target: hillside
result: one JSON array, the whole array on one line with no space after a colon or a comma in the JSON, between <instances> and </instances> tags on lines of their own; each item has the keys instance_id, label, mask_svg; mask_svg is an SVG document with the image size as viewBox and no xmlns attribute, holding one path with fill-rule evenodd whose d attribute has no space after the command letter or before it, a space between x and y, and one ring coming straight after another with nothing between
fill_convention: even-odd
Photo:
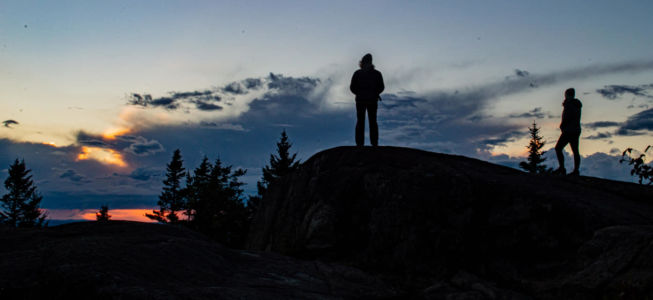
<instances>
[{"instance_id":1,"label":"hillside","mask_svg":"<svg viewBox=\"0 0 653 300\"><path fill-rule=\"evenodd\" d=\"M386 276L388 280L425 297L471 292L486 295L535 295L545 298L603 295L651 295L653 288L653 193L652 187L587 177L539 176L469 158L394 147L367 148L339 147L318 153L303 164L300 170L270 189L264 200L252 226L248 245L250 249L266 250L309 259L320 259L343 263ZM479 290L471 288L475 284L487 287Z\"/></svg>"},{"instance_id":2,"label":"hillside","mask_svg":"<svg viewBox=\"0 0 653 300\"><path fill-rule=\"evenodd\" d=\"M0 299L70 299L74 297L92 299L473 299L641 298L653 295L653 189L646 186L587 177L539 176L469 158L394 147L365 148L339 147L319 152L302 164L299 170L270 187L251 226L247 250L228 249L200 234L178 226L116 221L75 223L40 229L16 229L0 227Z\"/></svg>"},{"instance_id":3,"label":"hillside","mask_svg":"<svg viewBox=\"0 0 653 300\"><path fill-rule=\"evenodd\" d=\"M0 230L0 299L338 299L364 296L374 298L394 295L394 291L382 285L380 280L357 269L330 263L303 261L276 254L233 250L224 247L199 234L182 227L124 221L82 222L41 229L14 230L5 228Z\"/></svg>"}]
</instances>

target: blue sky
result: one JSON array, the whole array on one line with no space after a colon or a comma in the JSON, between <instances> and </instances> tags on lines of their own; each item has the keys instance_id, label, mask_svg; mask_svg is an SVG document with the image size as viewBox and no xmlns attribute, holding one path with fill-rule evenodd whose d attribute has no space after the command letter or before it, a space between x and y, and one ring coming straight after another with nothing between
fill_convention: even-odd
<instances>
[{"instance_id":1,"label":"blue sky","mask_svg":"<svg viewBox=\"0 0 653 300\"><path fill-rule=\"evenodd\" d=\"M653 24L649 16L653 3L640 1L396 1L5 1L0 4L0 120L17 122L0 128L0 176L15 157L24 158L45 197L44 207L54 209L93 209L106 202L119 209L154 207L162 173L174 149L180 148L188 167L194 168L204 155L248 170L248 189L252 191L282 129L287 130L302 160L327 147L353 144L354 107L348 84L362 54L372 52L377 68L382 72L387 86L379 113L381 144L410 147L469 156L513 166L524 159L528 125L536 120L550 148L556 143L563 91L574 86L583 105L582 172L588 175L631 181L627 168L617 163L621 152L628 147L643 149L652 142L653 114L653 38ZM133 105L133 94L151 95L153 101L145 105ZM167 107L156 103L175 103Z\"/></svg>"}]
</instances>

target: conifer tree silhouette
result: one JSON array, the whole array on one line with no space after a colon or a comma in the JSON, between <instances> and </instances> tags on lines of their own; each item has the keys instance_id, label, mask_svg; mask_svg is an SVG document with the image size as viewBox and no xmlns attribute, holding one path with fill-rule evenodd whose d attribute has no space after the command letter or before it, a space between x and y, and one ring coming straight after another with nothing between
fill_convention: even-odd
<instances>
[{"instance_id":1,"label":"conifer tree silhouette","mask_svg":"<svg viewBox=\"0 0 653 300\"><path fill-rule=\"evenodd\" d=\"M96 213L96 220L99 221L105 222L110 220L111 216L109 213L109 209L108 205L102 205L99 211L97 212Z\"/></svg>"},{"instance_id":2,"label":"conifer tree silhouette","mask_svg":"<svg viewBox=\"0 0 653 300\"><path fill-rule=\"evenodd\" d=\"M276 181L280 178L292 172L298 168L300 161L295 161L297 154L295 153L291 155L289 151L292 146L284 129L278 142L276 143L277 147L277 154L271 154L270 156L269 165L266 165L262 170L263 174L261 180L257 184L258 195L250 197L248 201L248 209L252 216L257 209L260 201L270 184Z\"/></svg>"},{"instance_id":3,"label":"conifer tree silhouette","mask_svg":"<svg viewBox=\"0 0 653 300\"><path fill-rule=\"evenodd\" d=\"M209 189L210 173L212 168L213 168L207 157L205 156L199 166L194 170L192 176L189 171L186 176L186 186L185 199L186 197L185 214L187 215L189 222L193 221L193 225L200 223L203 216L200 212L199 221L197 218L198 211L202 211L204 209L200 206L205 204L203 200L207 198L207 193Z\"/></svg>"},{"instance_id":4,"label":"conifer tree silhouette","mask_svg":"<svg viewBox=\"0 0 653 300\"><path fill-rule=\"evenodd\" d=\"M540 135L540 130L537 126L534 120L532 126L533 127L529 127L529 131L531 139L527 147L529 154L526 162L520 162L519 166L526 171L530 173L544 173L548 172L547 167L543 164L546 159L542 155L546 152L541 151L545 144L546 143Z\"/></svg>"},{"instance_id":5,"label":"conifer tree silhouette","mask_svg":"<svg viewBox=\"0 0 653 300\"><path fill-rule=\"evenodd\" d=\"M189 225L193 228L210 236L216 240L230 247L241 247L244 243L247 230L247 213L242 200L242 188L243 183L239 181L239 177L245 175L246 171L242 169L232 170L232 166L223 166L222 160L218 159L212 165L205 156L199 167L195 169L193 175L187 175L187 191L186 196L187 202L186 213L189 217Z\"/></svg>"},{"instance_id":6,"label":"conifer tree silhouette","mask_svg":"<svg viewBox=\"0 0 653 300\"><path fill-rule=\"evenodd\" d=\"M168 222L175 223L179 220L177 212L182 210L184 206L184 190L181 186L180 182L184 174L183 161L181 156L180 149L175 149L171 162L167 164L166 174L166 178L163 182L164 186L162 192L159 196L159 200L157 204L159 205L159 210L153 210L153 214L145 214L149 218L164 223Z\"/></svg>"},{"instance_id":7,"label":"conifer tree silhouette","mask_svg":"<svg viewBox=\"0 0 653 300\"><path fill-rule=\"evenodd\" d=\"M44 225L46 214L41 211L39 206L42 200L42 196L37 191L30 174L31 170L27 169L24 160L19 161L17 158L9 168L9 175L3 184L8 192L1 199L3 211L0 211L0 214L5 223L13 227L39 227Z\"/></svg>"}]
</instances>

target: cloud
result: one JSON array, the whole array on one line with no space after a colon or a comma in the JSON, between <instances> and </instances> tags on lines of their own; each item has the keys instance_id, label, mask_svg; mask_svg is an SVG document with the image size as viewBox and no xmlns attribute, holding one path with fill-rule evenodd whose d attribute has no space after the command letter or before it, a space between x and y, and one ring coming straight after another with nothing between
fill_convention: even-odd
<instances>
[{"instance_id":1,"label":"cloud","mask_svg":"<svg viewBox=\"0 0 653 300\"><path fill-rule=\"evenodd\" d=\"M612 137L612 134L609 132L599 132L599 133L585 137L582 139L595 140L610 138Z\"/></svg>"},{"instance_id":2,"label":"cloud","mask_svg":"<svg viewBox=\"0 0 653 300\"><path fill-rule=\"evenodd\" d=\"M129 175L130 178L141 181L147 181L151 179L159 179L163 178L164 174L164 170L161 168L156 167L156 168L147 167L145 168L138 168L131 172Z\"/></svg>"},{"instance_id":3,"label":"cloud","mask_svg":"<svg viewBox=\"0 0 653 300\"><path fill-rule=\"evenodd\" d=\"M515 130L508 132L502 134L497 137L485 139L479 141L480 145L485 149L490 149L496 146L505 146L506 143L515 141L519 138L528 135L524 132Z\"/></svg>"},{"instance_id":4,"label":"cloud","mask_svg":"<svg viewBox=\"0 0 653 300\"><path fill-rule=\"evenodd\" d=\"M132 93L128 99L128 104L145 107L161 107L172 110L178 108L178 106L176 102L173 98L169 97L165 97L157 98L153 99L151 95L147 94L142 95L137 93Z\"/></svg>"},{"instance_id":5,"label":"cloud","mask_svg":"<svg viewBox=\"0 0 653 300\"><path fill-rule=\"evenodd\" d=\"M86 179L86 177L82 175L77 173L75 170L69 169L63 173L58 177L64 179L68 179L71 181L79 183L88 182L90 181Z\"/></svg>"},{"instance_id":6,"label":"cloud","mask_svg":"<svg viewBox=\"0 0 653 300\"><path fill-rule=\"evenodd\" d=\"M596 121L598 122L583 123L583 127L590 129L604 128L607 127L616 127L622 124L620 122L608 121Z\"/></svg>"},{"instance_id":7,"label":"cloud","mask_svg":"<svg viewBox=\"0 0 653 300\"><path fill-rule=\"evenodd\" d=\"M554 116L548 112L543 112L541 107L537 107L532 110L524 113L518 114L510 114L509 117L512 118L526 118L533 119L533 118L537 119L550 118L554 118Z\"/></svg>"},{"instance_id":8,"label":"cloud","mask_svg":"<svg viewBox=\"0 0 653 300\"><path fill-rule=\"evenodd\" d=\"M648 98L653 98L653 96L647 95L647 90L653 88L653 84L646 85L633 86L627 85L608 85L601 89L597 89L596 92L600 94L605 98L613 100L619 97L624 94L631 94L635 96L647 97Z\"/></svg>"},{"instance_id":9,"label":"cloud","mask_svg":"<svg viewBox=\"0 0 653 300\"><path fill-rule=\"evenodd\" d=\"M137 156L146 156L154 154L159 152L163 152L165 150L163 146L158 141L154 140L148 140L144 138L140 137L140 139L132 143L126 148L124 150Z\"/></svg>"},{"instance_id":10,"label":"cloud","mask_svg":"<svg viewBox=\"0 0 653 300\"><path fill-rule=\"evenodd\" d=\"M226 85L220 90L226 94L232 94L239 95L246 94L250 90L255 89L259 89L262 85L262 79L258 78L248 78L238 82L233 82Z\"/></svg>"},{"instance_id":11,"label":"cloud","mask_svg":"<svg viewBox=\"0 0 653 300\"><path fill-rule=\"evenodd\" d=\"M8 128L12 128L12 125L17 125L20 123L14 120L10 119L8 120L6 120L2 122L4 127Z\"/></svg>"},{"instance_id":12,"label":"cloud","mask_svg":"<svg viewBox=\"0 0 653 300\"><path fill-rule=\"evenodd\" d=\"M531 74L528 71L517 69L514 70L516 76L521 77L527 77Z\"/></svg>"},{"instance_id":13,"label":"cloud","mask_svg":"<svg viewBox=\"0 0 653 300\"><path fill-rule=\"evenodd\" d=\"M170 92L169 96L154 98L149 94L130 93L126 104L148 108L153 108L160 107L169 110L173 110L182 109L188 112L193 108L202 111L219 111L223 109L223 105L217 104L225 98L231 99L235 96L239 95L243 95L266 88L266 93L275 93L285 95L305 95L313 91L320 82L320 79L308 77L289 77L278 74L270 73L266 78L249 78L236 82L230 83L224 86L202 91L180 92ZM226 105L231 105L231 102L227 102Z\"/></svg>"},{"instance_id":14,"label":"cloud","mask_svg":"<svg viewBox=\"0 0 653 300\"><path fill-rule=\"evenodd\" d=\"M117 151L130 153L137 156L145 156L154 154L165 150L162 144L155 140L150 140L142 136L130 135L117 135L113 138L109 138L103 135L94 134L79 130L76 135L76 143L81 146L86 146L110 149Z\"/></svg>"},{"instance_id":15,"label":"cloud","mask_svg":"<svg viewBox=\"0 0 653 300\"><path fill-rule=\"evenodd\" d=\"M76 135L76 140L77 144L85 146L102 147L107 147L110 145L106 142L108 142L102 135L98 135L90 133L87 132L83 130L79 130Z\"/></svg>"},{"instance_id":16,"label":"cloud","mask_svg":"<svg viewBox=\"0 0 653 300\"><path fill-rule=\"evenodd\" d=\"M215 129L226 130L230 130L246 132L247 130L241 124L223 123L213 122L201 121L199 125L202 127Z\"/></svg>"},{"instance_id":17,"label":"cloud","mask_svg":"<svg viewBox=\"0 0 653 300\"><path fill-rule=\"evenodd\" d=\"M627 136L642 135L647 133L643 131L649 131L653 130L653 109L647 109L631 116L624 122L621 125L617 130L616 134L618 135Z\"/></svg>"}]
</instances>

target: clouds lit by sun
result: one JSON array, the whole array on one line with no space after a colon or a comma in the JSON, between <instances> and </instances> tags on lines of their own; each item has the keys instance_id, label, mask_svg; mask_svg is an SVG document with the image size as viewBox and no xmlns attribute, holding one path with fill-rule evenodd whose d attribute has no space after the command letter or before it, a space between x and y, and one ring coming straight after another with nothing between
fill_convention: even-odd
<instances>
[{"instance_id":1,"label":"clouds lit by sun","mask_svg":"<svg viewBox=\"0 0 653 300\"><path fill-rule=\"evenodd\" d=\"M115 150L97 147L83 146L80 153L77 156L77 161L90 159L95 160L104 164L112 165L120 167L127 167L128 165L124 160L123 155Z\"/></svg>"}]
</instances>

